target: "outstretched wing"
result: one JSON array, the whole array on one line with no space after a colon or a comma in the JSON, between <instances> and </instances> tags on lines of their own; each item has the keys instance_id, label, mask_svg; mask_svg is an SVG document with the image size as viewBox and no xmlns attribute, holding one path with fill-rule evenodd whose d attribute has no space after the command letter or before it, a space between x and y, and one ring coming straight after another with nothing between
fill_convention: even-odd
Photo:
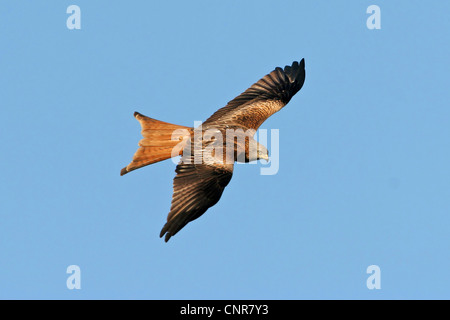
<instances>
[{"instance_id":1,"label":"outstretched wing","mask_svg":"<svg viewBox=\"0 0 450 320\"><path fill-rule=\"evenodd\" d=\"M204 123L204 125L221 126L231 126L235 125L257 130L266 119L286 105L295 94L302 88L305 78L305 67L304 58L299 62L293 62L292 66L287 66L283 69L278 67L273 71L259 80L244 92L232 100L224 107L218 110L209 118Z\"/></svg>"},{"instance_id":2,"label":"outstretched wing","mask_svg":"<svg viewBox=\"0 0 450 320\"><path fill-rule=\"evenodd\" d=\"M165 240L166 242L189 222L198 218L210 208L218 202L225 188L231 179L233 170L233 164L225 165L187 164L183 160L176 166L176 175L173 182L173 193L171 209L167 218L167 222L161 230L160 237L165 234Z\"/></svg>"}]
</instances>

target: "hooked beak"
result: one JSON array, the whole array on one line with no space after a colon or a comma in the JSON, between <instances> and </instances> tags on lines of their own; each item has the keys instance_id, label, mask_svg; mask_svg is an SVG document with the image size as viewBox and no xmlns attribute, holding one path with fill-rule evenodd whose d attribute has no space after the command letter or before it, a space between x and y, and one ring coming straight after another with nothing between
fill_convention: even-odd
<instances>
[{"instance_id":1,"label":"hooked beak","mask_svg":"<svg viewBox=\"0 0 450 320\"><path fill-rule=\"evenodd\" d=\"M263 159L267 161L268 164L270 161L268 154L266 154L262 156L261 159Z\"/></svg>"}]
</instances>

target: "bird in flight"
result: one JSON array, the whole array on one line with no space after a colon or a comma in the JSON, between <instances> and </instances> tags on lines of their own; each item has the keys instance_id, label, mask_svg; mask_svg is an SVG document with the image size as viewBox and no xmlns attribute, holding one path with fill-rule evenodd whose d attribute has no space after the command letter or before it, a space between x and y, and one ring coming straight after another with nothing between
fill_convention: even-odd
<instances>
[{"instance_id":1,"label":"bird in flight","mask_svg":"<svg viewBox=\"0 0 450 320\"><path fill-rule=\"evenodd\" d=\"M260 125L273 114L283 108L302 87L305 79L305 64L303 59L283 69L278 67L255 83L244 92L232 100L224 107L218 110L197 128L181 126L157 120L135 112L134 116L141 123L143 139L139 141L139 146L130 164L121 170L120 174L124 175L138 168L177 156L181 156L180 161L176 167L176 175L173 181L173 194L171 206L166 222L161 231L160 237L165 236L166 242L187 224L198 218L210 208L218 202L225 188L230 181L233 173L234 161L247 162L263 159L269 161L269 156L266 147L256 141L253 137Z\"/></svg>"}]
</instances>

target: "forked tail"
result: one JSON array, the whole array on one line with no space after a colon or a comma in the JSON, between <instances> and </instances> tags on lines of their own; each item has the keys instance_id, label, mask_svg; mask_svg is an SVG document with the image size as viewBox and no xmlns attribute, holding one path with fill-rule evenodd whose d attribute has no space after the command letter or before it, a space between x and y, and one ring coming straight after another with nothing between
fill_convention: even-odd
<instances>
[{"instance_id":1,"label":"forked tail","mask_svg":"<svg viewBox=\"0 0 450 320\"><path fill-rule=\"evenodd\" d=\"M181 142L186 139L190 134L193 128L171 124L147 117L135 111L134 116L140 122L142 129L141 134L142 132L143 139L138 142L139 147L134 155L131 163L121 170L120 174L123 175L129 172L147 165L171 158L173 156L181 154L183 149Z\"/></svg>"}]
</instances>

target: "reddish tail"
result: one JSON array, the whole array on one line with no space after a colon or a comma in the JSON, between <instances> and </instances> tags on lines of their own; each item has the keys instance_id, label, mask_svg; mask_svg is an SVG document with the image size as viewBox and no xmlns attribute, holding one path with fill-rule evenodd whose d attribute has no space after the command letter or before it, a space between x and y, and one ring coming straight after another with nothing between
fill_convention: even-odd
<instances>
[{"instance_id":1,"label":"reddish tail","mask_svg":"<svg viewBox=\"0 0 450 320\"><path fill-rule=\"evenodd\" d=\"M176 125L156 120L145 116L135 111L134 115L141 125L143 139L139 141L139 147L135 154L131 163L126 167L122 169L120 174L123 175L129 172L147 165L171 158L171 157L182 153L182 147L173 151L176 146L186 137L190 135L192 128L183 126Z\"/></svg>"}]
</instances>

